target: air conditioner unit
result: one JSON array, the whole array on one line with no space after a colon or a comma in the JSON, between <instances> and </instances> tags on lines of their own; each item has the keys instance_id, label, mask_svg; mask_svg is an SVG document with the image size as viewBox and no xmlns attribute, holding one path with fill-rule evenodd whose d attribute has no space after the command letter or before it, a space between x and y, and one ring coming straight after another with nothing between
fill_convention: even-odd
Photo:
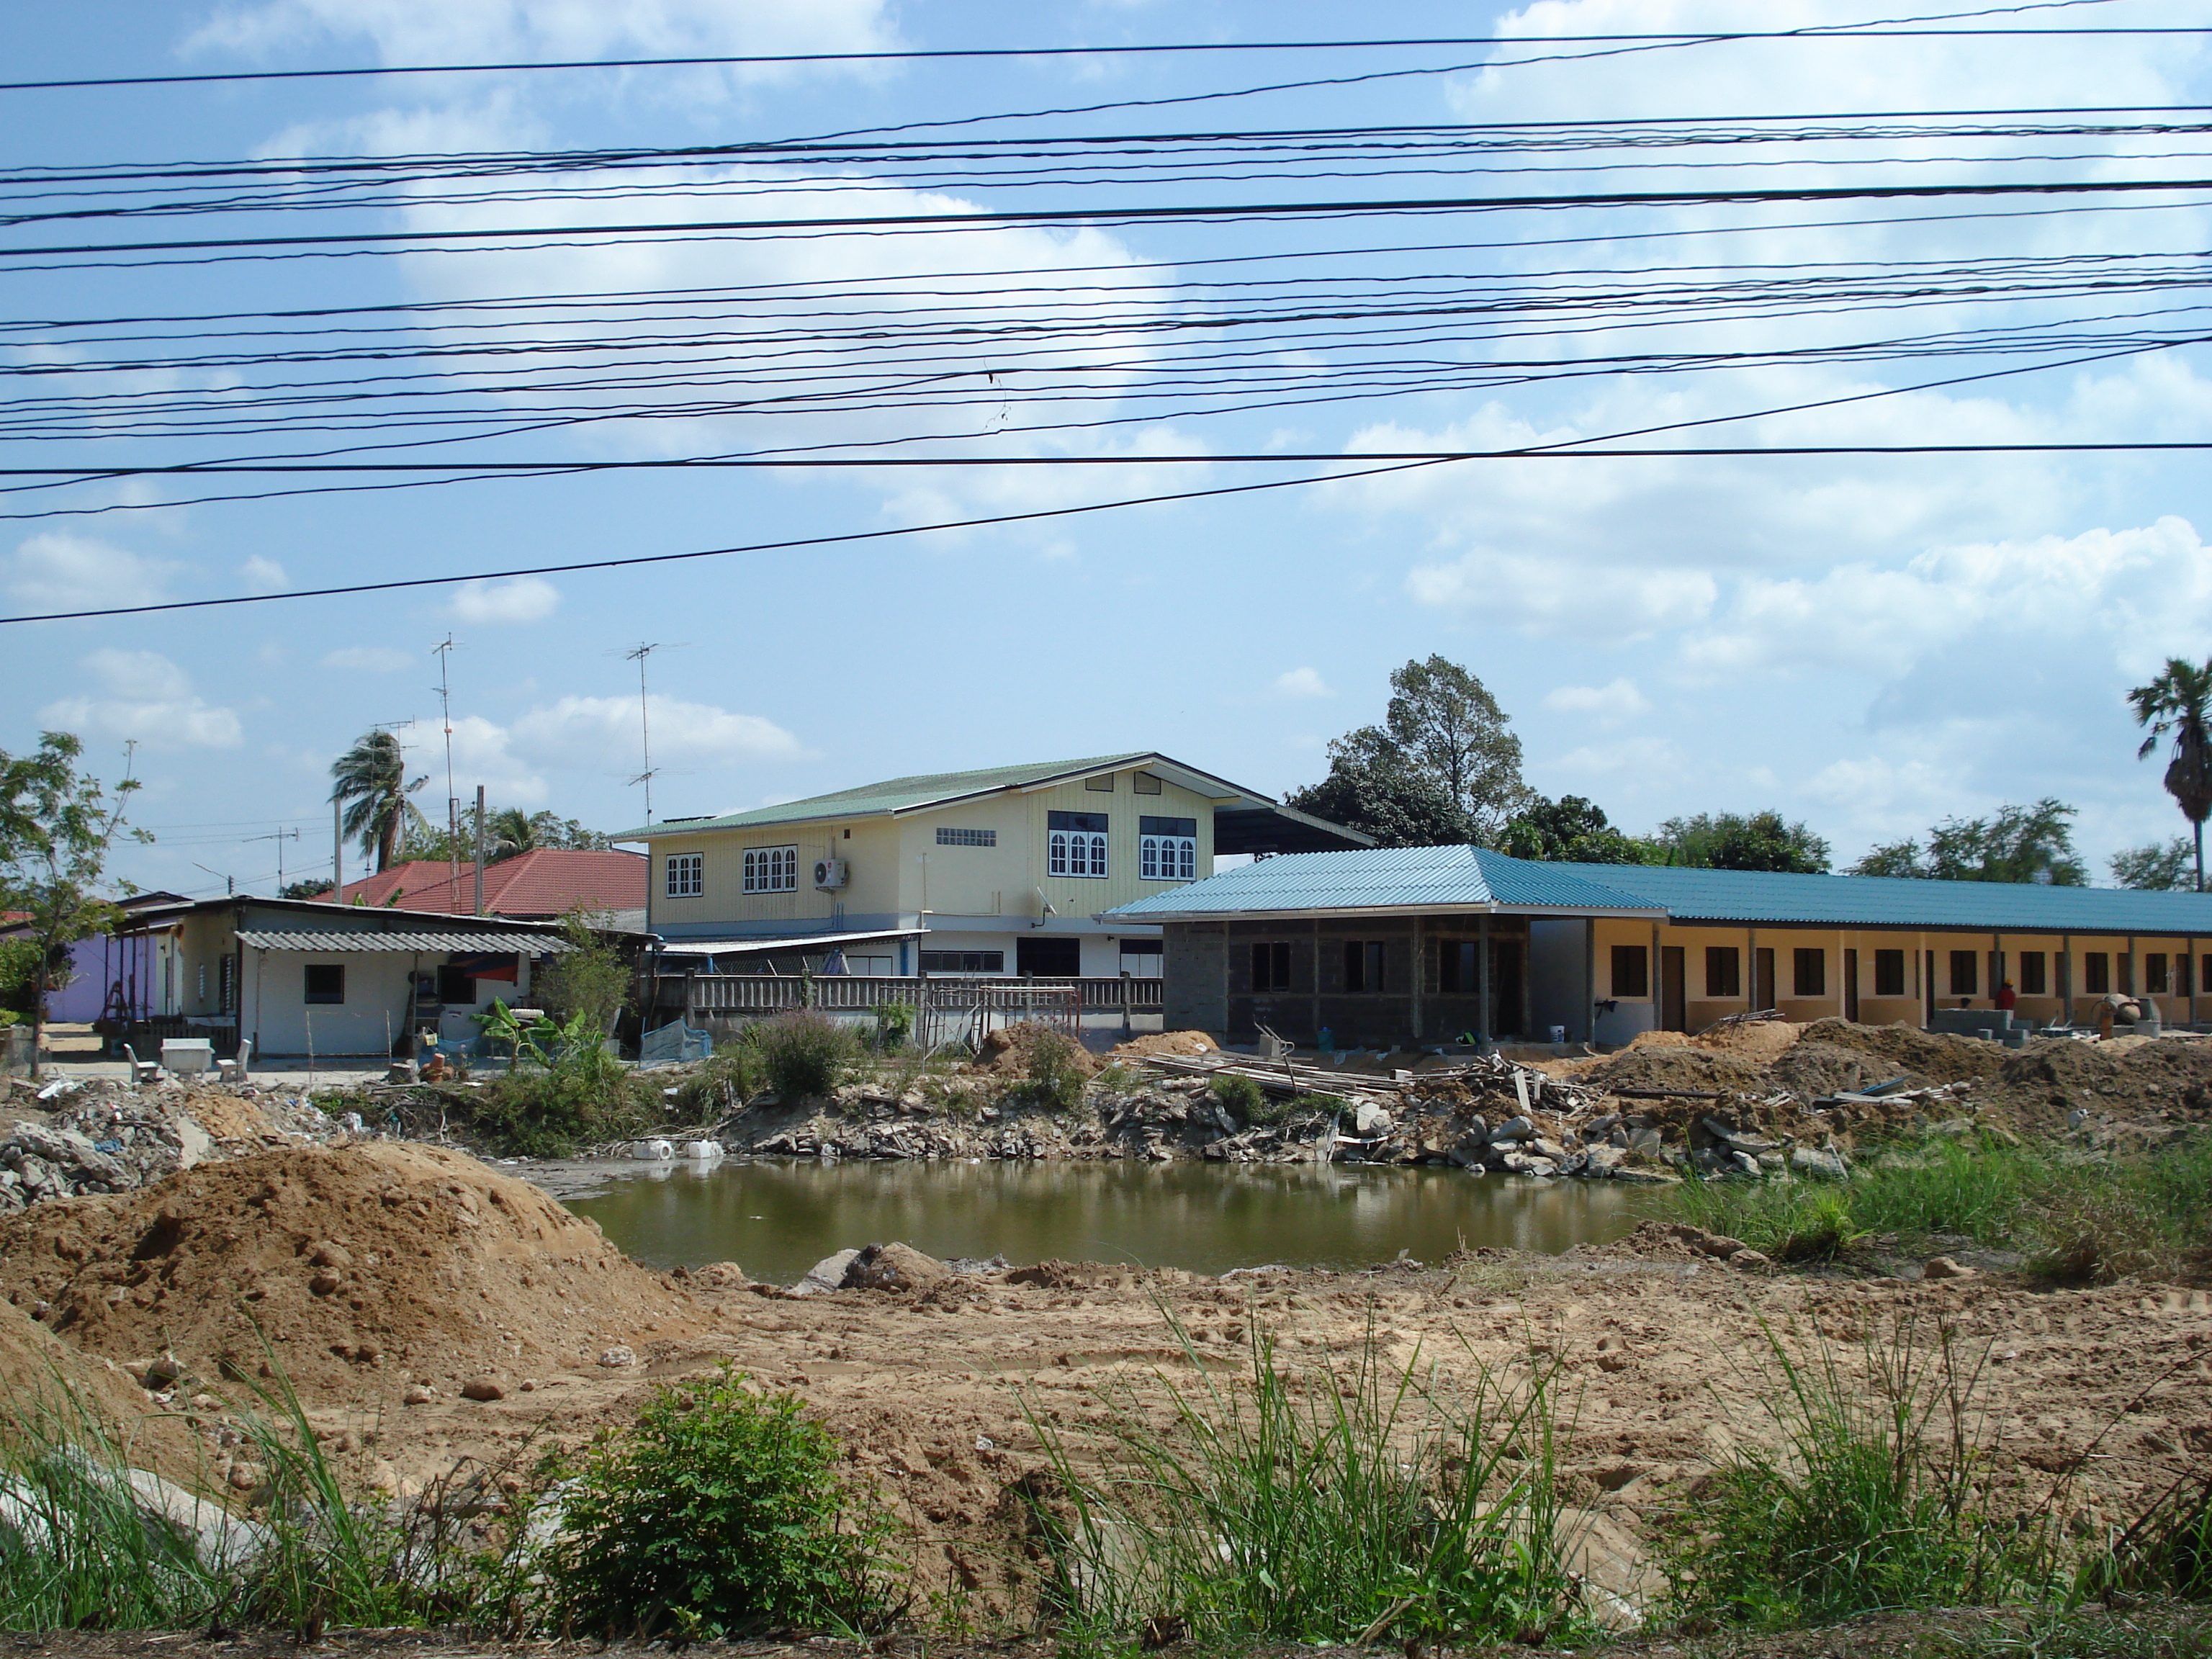
<instances>
[{"instance_id":1,"label":"air conditioner unit","mask_svg":"<svg viewBox=\"0 0 2212 1659\"><path fill-rule=\"evenodd\" d=\"M813 884L816 889L827 891L842 890L847 886L850 876L847 860L836 859L822 859L815 861L813 867Z\"/></svg>"}]
</instances>

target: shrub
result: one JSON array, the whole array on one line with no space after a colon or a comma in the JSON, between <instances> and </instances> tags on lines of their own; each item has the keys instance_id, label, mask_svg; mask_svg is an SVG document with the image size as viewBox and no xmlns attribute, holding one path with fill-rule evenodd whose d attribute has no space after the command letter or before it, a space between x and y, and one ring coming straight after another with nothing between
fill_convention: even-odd
<instances>
[{"instance_id":1,"label":"shrub","mask_svg":"<svg viewBox=\"0 0 2212 1659\"><path fill-rule=\"evenodd\" d=\"M726 1367L712 1381L661 1390L627 1433L599 1441L586 1452L562 1497L560 1530L548 1565L563 1620L593 1633L703 1639L742 1637L786 1626L858 1632L884 1622L892 1607L878 1553L885 1536L879 1505L859 1502L837 1480L838 1443L793 1395L755 1392L744 1375Z\"/></svg>"},{"instance_id":2,"label":"shrub","mask_svg":"<svg viewBox=\"0 0 2212 1659\"><path fill-rule=\"evenodd\" d=\"M825 1095L833 1091L860 1057L860 1047L854 1033L846 1026L813 1010L797 1008L748 1026L738 1041L757 1058L762 1080L787 1101Z\"/></svg>"},{"instance_id":3,"label":"shrub","mask_svg":"<svg viewBox=\"0 0 2212 1659\"><path fill-rule=\"evenodd\" d=\"M570 1019L579 1018L597 1038L608 1036L629 1000L634 973L616 950L605 944L594 926L608 918L576 909L562 917L562 933L569 948L537 974L532 991L542 1006L552 1013Z\"/></svg>"},{"instance_id":4,"label":"shrub","mask_svg":"<svg viewBox=\"0 0 2212 1659\"><path fill-rule=\"evenodd\" d=\"M903 1049L911 1037L916 1020L916 1010L913 1005L896 1002L878 1004L873 1011L876 1022L875 1045L880 1052L891 1053Z\"/></svg>"},{"instance_id":5,"label":"shrub","mask_svg":"<svg viewBox=\"0 0 2212 1659\"><path fill-rule=\"evenodd\" d=\"M1103 1395L1103 1430L1085 1419L1079 1453L1036 1410L1027 1419L1043 1443L1050 1480L1022 1487L1056 1568L1051 1595L1075 1640L1109 1646L1180 1628L1202 1648L1231 1651L1261 1641L1340 1644L1389 1637L1407 1642L1444 1637L1463 1645L1574 1635L1577 1620L1554 1479L1554 1437L1547 1373L1513 1390L1477 1365L1458 1391L1448 1395L1419 1358L1392 1364L1373 1329L1346 1369L1284 1370L1265 1334L1255 1338L1251 1372L1240 1386L1207 1371L1179 1326L1175 1328L1200 1381L1189 1389L1167 1379L1172 1413L1164 1427L1142 1402L1125 1395Z\"/></svg>"},{"instance_id":6,"label":"shrub","mask_svg":"<svg viewBox=\"0 0 2212 1659\"><path fill-rule=\"evenodd\" d=\"M1081 1101L1088 1074L1080 1045L1062 1033L1048 1029L1034 1029L1029 1036L1026 1065L1029 1092L1034 1100L1060 1110L1071 1109Z\"/></svg>"},{"instance_id":7,"label":"shrub","mask_svg":"<svg viewBox=\"0 0 2212 1659\"><path fill-rule=\"evenodd\" d=\"M1944 1330L1931 1351L1919 1348L1907 1323L1868 1344L1865 1384L1850 1381L1829 1349L1802 1364L1767 1331L1769 1393L1781 1433L1778 1449L1743 1445L1723 1461L1688 1507L1661 1523L1658 1548L1675 1614L1776 1630L1840 1620L1875 1610L1990 1602L2050 1587L2047 1542L2036 1528L2002 1528L1980 1504L1984 1459L1969 1402L1977 1375Z\"/></svg>"},{"instance_id":8,"label":"shrub","mask_svg":"<svg viewBox=\"0 0 2212 1659\"><path fill-rule=\"evenodd\" d=\"M1209 1085L1210 1091L1218 1103L1234 1116L1249 1124L1261 1121L1267 1109L1267 1096L1258 1082L1249 1078L1232 1075L1213 1077Z\"/></svg>"}]
</instances>

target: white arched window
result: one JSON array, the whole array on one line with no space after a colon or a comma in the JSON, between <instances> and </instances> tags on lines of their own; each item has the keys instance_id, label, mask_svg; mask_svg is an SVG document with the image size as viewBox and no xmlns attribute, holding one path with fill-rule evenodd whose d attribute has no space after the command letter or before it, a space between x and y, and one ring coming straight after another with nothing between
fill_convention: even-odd
<instances>
[{"instance_id":1,"label":"white arched window","mask_svg":"<svg viewBox=\"0 0 2212 1659\"><path fill-rule=\"evenodd\" d=\"M1047 874L1056 877L1103 878L1109 874L1109 815L1103 813L1052 811L1048 813Z\"/></svg>"}]
</instances>

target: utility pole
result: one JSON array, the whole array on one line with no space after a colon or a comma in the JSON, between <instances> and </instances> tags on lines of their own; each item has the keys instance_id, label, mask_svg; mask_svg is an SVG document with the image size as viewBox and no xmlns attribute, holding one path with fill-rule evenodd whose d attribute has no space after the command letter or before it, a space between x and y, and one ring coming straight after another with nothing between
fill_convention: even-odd
<instances>
[{"instance_id":1,"label":"utility pole","mask_svg":"<svg viewBox=\"0 0 2212 1659\"><path fill-rule=\"evenodd\" d=\"M645 821L648 826L652 821L651 782L654 774L651 763L649 737L649 707L647 689L647 660L652 652L660 647L657 642L641 643L625 654L625 659L638 663L640 679L642 771L629 781L634 785L642 784L644 790Z\"/></svg>"},{"instance_id":2,"label":"utility pole","mask_svg":"<svg viewBox=\"0 0 2212 1659\"><path fill-rule=\"evenodd\" d=\"M453 731L450 710L449 671L450 653L455 647L455 641L450 634L432 651L439 659L441 669L440 696L443 729L448 798L447 844L449 869L448 899L457 896L459 879L459 803L455 790L453 763Z\"/></svg>"},{"instance_id":3,"label":"utility pole","mask_svg":"<svg viewBox=\"0 0 2212 1659\"><path fill-rule=\"evenodd\" d=\"M333 853L331 902L342 902L341 896L343 884L343 805L334 799L332 804Z\"/></svg>"},{"instance_id":4,"label":"utility pole","mask_svg":"<svg viewBox=\"0 0 2212 1659\"><path fill-rule=\"evenodd\" d=\"M475 810L474 914L481 917L484 913L484 872L486 852L486 787L480 783L477 787Z\"/></svg>"}]
</instances>

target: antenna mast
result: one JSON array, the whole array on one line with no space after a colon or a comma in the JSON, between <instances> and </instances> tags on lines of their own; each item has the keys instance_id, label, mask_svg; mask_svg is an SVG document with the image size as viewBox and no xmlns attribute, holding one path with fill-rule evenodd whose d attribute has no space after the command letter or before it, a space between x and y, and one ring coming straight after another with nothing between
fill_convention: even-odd
<instances>
[{"instance_id":1,"label":"antenna mast","mask_svg":"<svg viewBox=\"0 0 2212 1659\"><path fill-rule=\"evenodd\" d=\"M450 654L456 643L450 633L432 652L439 658L441 668L440 692L448 796L448 825L447 840L449 869L448 902L459 888L459 801L455 790L453 762L453 729L450 713L449 670Z\"/></svg>"},{"instance_id":2,"label":"antenna mast","mask_svg":"<svg viewBox=\"0 0 2212 1659\"><path fill-rule=\"evenodd\" d=\"M652 652L659 647L657 641L641 644L625 654L625 659L638 663L640 679L642 771L629 781L634 785L642 784L644 789L645 822L648 826L652 822L651 782L655 772L651 765L649 732L649 708L647 687L647 660Z\"/></svg>"}]
</instances>

